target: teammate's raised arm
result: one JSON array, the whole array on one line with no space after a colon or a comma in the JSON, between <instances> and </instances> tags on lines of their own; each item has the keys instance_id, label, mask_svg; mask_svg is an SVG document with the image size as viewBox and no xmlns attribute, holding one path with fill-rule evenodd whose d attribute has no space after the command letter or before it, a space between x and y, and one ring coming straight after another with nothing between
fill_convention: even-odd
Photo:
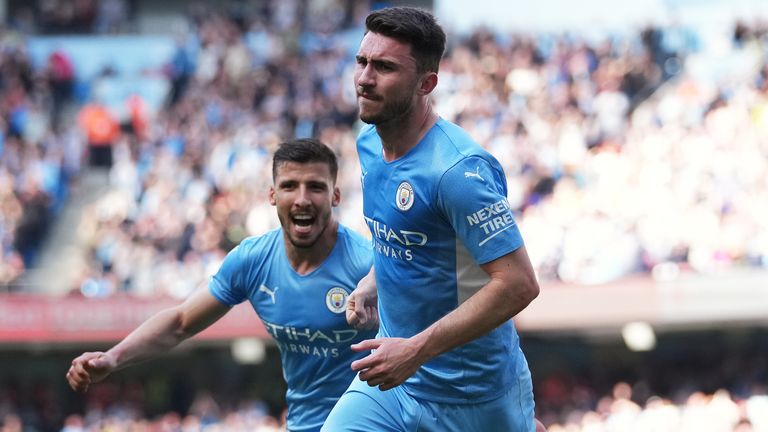
<instances>
[{"instance_id":1,"label":"teammate's raised arm","mask_svg":"<svg viewBox=\"0 0 768 432\"><path fill-rule=\"evenodd\" d=\"M113 372L135 363L153 358L168 351L184 340L203 330L226 314L230 308L222 304L213 297L206 287L201 287L180 305L159 312L139 326L114 347L105 352L86 352L74 359L66 375L67 381L73 390L81 392L87 391L90 385L101 381Z\"/></svg>"}]
</instances>

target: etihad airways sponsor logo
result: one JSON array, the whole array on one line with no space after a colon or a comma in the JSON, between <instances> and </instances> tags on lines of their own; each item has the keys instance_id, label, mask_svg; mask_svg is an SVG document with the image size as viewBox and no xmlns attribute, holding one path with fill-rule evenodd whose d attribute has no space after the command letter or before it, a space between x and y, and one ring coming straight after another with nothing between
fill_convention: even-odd
<instances>
[{"instance_id":1,"label":"etihad airways sponsor logo","mask_svg":"<svg viewBox=\"0 0 768 432\"><path fill-rule=\"evenodd\" d=\"M466 217L470 227L476 226L482 229L486 237L478 243L478 246L482 246L494 237L508 229L516 225L510 208L506 199L502 199L494 203L484 207L474 212Z\"/></svg>"},{"instance_id":2,"label":"etihad airways sponsor logo","mask_svg":"<svg viewBox=\"0 0 768 432\"><path fill-rule=\"evenodd\" d=\"M389 227L384 223L368 217L364 217L374 238L373 246L375 252L388 258L410 261L413 259L413 252L409 247L420 246L425 246L428 242L428 237L425 233L409 230L396 230Z\"/></svg>"},{"instance_id":3,"label":"etihad airways sponsor logo","mask_svg":"<svg viewBox=\"0 0 768 432\"><path fill-rule=\"evenodd\" d=\"M277 341L277 344L280 350L285 353L294 353L314 356L328 358L328 357L335 358L339 357L339 349L336 347L331 348L314 346L298 343L292 343Z\"/></svg>"},{"instance_id":4,"label":"etihad airways sponsor logo","mask_svg":"<svg viewBox=\"0 0 768 432\"><path fill-rule=\"evenodd\" d=\"M403 246L423 246L427 244L428 238L426 234L420 232L408 230L395 230L389 227L384 223L366 216L365 219L373 236L381 240L391 243L397 243Z\"/></svg>"},{"instance_id":5,"label":"etihad airways sponsor logo","mask_svg":"<svg viewBox=\"0 0 768 432\"><path fill-rule=\"evenodd\" d=\"M266 329L275 340L283 341L317 342L324 341L325 343L336 344L348 343L353 340L357 335L358 331L355 329L346 329L326 330L314 329L307 327L297 327L280 325L263 320Z\"/></svg>"}]
</instances>

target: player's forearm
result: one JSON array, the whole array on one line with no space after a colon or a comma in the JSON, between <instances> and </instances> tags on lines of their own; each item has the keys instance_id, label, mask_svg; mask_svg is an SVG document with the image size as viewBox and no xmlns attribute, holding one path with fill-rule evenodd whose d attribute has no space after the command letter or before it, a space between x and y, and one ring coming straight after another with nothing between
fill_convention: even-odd
<instances>
[{"instance_id":1,"label":"player's forearm","mask_svg":"<svg viewBox=\"0 0 768 432\"><path fill-rule=\"evenodd\" d=\"M185 329L181 314L175 307L160 312L142 324L119 343L108 351L107 354L113 356L117 363L117 370L125 367L157 356L168 351L195 333L189 329Z\"/></svg>"},{"instance_id":2,"label":"player's forearm","mask_svg":"<svg viewBox=\"0 0 768 432\"><path fill-rule=\"evenodd\" d=\"M520 283L513 287L509 283L499 279L493 279L461 305L426 329L412 338L419 347L419 351L423 356L425 362L434 357L469 342L482 336L509 320L525 308L539 294L538 286L535 281Z\"/></svg>"},{"instance_id":3,"label":"player's forearm","mask_svg":"<svg viewBox=\"0 0 768 432\"><path fill-rule=\"evenodd\" d=\"M376 295L377 293L376 276L374 267L372 266L368 274L361 279L358 283L357 288L363 291L368 295Z\"/></svg>"}]
</instances>

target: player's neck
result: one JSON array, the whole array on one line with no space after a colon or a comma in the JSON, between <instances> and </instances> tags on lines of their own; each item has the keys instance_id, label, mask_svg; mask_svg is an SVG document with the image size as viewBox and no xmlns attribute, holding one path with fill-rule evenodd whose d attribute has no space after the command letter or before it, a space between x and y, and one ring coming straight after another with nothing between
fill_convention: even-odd
<instances>
[{"instance_id":1,"label":"player's neck","mask_svg":"<svg viewBox=\"0 0 768 432\"><path fill-rule=\"evenodd\" d=\"M415 147L438 120L437 114L432 110L432 106L430 100L426 99L423 104L417 105L416 109L409 115L404 118L384 124L376 124L377 132L382 141L384 159L388 162L395 160L403 156L414 147Z\"/></svg>"},{"instance_id":2,"label":"player's neck","mask_svg":"<svg viewBox=\"0 0 768 432\"><path fill-rule=\"evenodd\" d=\"M332 217L328 224L317 240L312 246L304 248L299 248L293 245L289 240L285 239L286 245L286 252L287 258L292 268L300 275L305 275L317 269L325 260L330 254L335 246L338 235L338 222Z\"/></svg>"}]
</instances>

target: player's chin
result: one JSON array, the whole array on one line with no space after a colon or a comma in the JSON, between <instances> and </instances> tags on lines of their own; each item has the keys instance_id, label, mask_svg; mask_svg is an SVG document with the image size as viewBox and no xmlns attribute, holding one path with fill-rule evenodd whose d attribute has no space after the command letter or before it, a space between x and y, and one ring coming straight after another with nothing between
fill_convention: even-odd
<instances>
[{"instance_id":1,"label":"player's chin","mask_svg":"<svg viewBox=\"0 0 768 432\"><path fill-rule=\"evenodd\" d=\"M316 243L318 235L314 233L309 234L311 235L293 233L290 237L291 242L294 247L301 248L308 248L313 246Z\"/></svg>"},{"instance_id":2,"label":"player's chin","mask_svg":"<svg viewBox=\"0 0 768 432\"><path fill-rule=\"evenodd\" d=\"M376 116L372 115L371 116L367 116L365 117L361 116L360 119L365 123L371 125L377 125L383 123L383 122L380 116Z\"/></svg>"},{"instance_id":3,"label":"player's chin","mask_svg":"<svg viewBox=\"0 0 768 432\"><path fill-rule=\"evenodd\" d=\"M378 123L379 119L378 113L371 110L366 110L361 104L359 107L359 118L364 122L368 124L374 124Z\"/></svg>"}]
</instances>

